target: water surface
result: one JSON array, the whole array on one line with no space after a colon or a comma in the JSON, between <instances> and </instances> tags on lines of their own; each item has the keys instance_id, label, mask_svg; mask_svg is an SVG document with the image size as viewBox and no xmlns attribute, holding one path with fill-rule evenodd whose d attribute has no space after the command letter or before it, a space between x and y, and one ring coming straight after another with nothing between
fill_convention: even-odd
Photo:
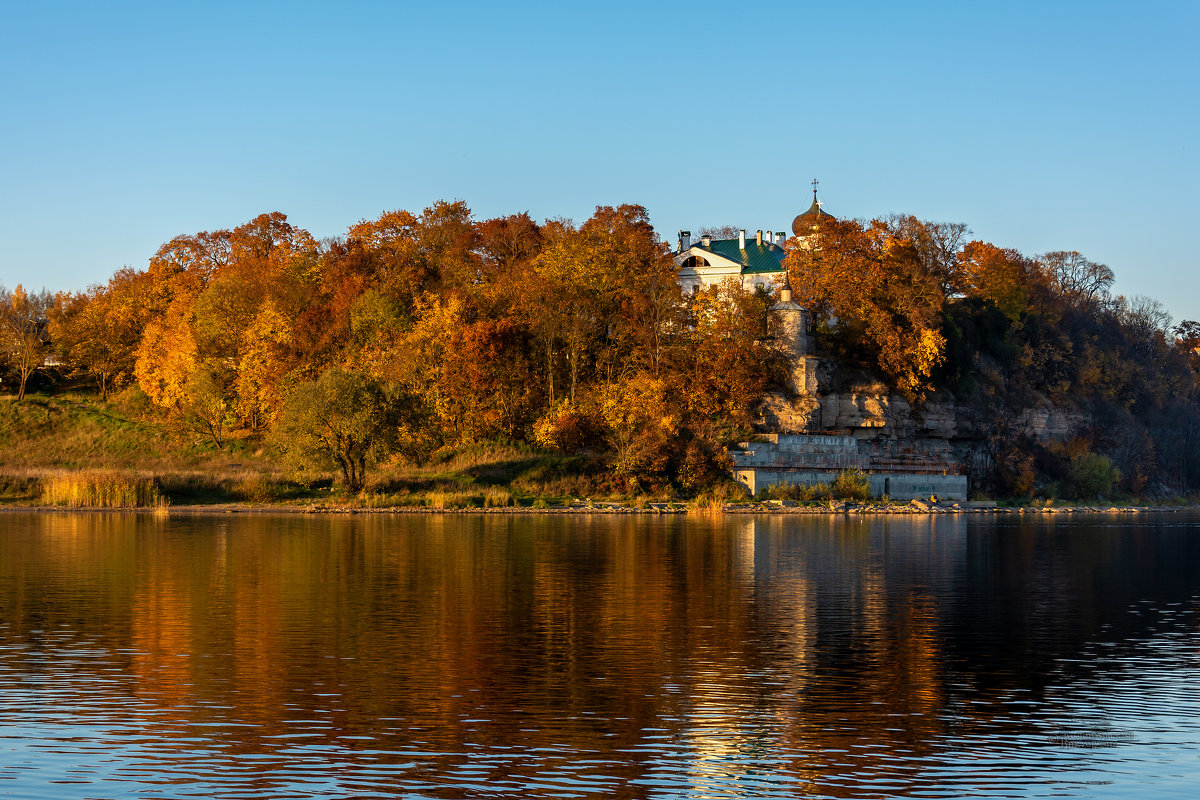
<instances>
[{"instance_id":1,"label":"water surface","mask_svg":"<svg viewBox=\"0 0 1200 800\"><path fill-rule=\"evenodd\" d=\"M1121 517L735 518L536 516L181 516L13 513L0 515L0 796L49 798L564 797L1190 797L1200 782L1200 519L1179 515Z\"/></svg>"}]
</instances>

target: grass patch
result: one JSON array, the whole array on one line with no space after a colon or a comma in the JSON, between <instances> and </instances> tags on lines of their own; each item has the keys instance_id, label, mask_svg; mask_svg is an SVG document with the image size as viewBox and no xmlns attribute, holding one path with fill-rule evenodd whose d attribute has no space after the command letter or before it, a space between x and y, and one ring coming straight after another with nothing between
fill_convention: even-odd
<instances>
[{"instance_id":1,"label":"grass patch","mask_svg":"<svg viewBox=\"0 0 1200 800\"><path fill-rule=\"evenodd\" d=\"M727 481L718 484L708 491L701 493L689 503L689 510L707 513L720 513L730 503L746 501L750 497L747 489L741 484L731 481Z\"/></svg>"},{"instance_id":2,"label":"grass patch","mask_svg":"<svg viewBox=\"0 0 1200 800\"><path fill-rule=\"evenodd\" d=\"M477 493L457 491L440 491L436 490L426 493L426 503L430 508L442 510L449 509L477 507L481 504L481 496Z\"/></svg>"},{"instance_id":3,"label":"grass patch","mask_svg":"<svg viewBox=\"0 0 1200 800\"><path fill-rule=\"evenodd\" d=\"M37 502L40 498L42 485L40 478L25 471L20 472L0 474L0 502L20 504Z\"/></svg>"}]
</instances>

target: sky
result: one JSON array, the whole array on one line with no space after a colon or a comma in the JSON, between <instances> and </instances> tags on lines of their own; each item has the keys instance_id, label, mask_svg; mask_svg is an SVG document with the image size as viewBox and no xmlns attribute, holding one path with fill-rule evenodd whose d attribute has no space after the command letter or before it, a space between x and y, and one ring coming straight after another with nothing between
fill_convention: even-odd
<instances>
[{"instance_id":1,"label":"sky","mask_svg":"<svg viewBox=\"0 0 1200 800\"><path fill-rule=\"evenodd\" d=\"M464 199L479 220L528 210L533 217L587 219L597 205L643 204L663 239L674 243L677 230L722 225L789 232L791 217L809 207L814 177L826 210L840 217L868 218L897 213L970 225L974 237L1029 254L1074 249L1116 271L1115 292L1160 299L1176 319L1200 319L1200 259L1194 246L1200 177L1200 2L975 2L571 3L370 2L32 3L0 0L0 285L75 291L105 280L124 265L142 269L159 246L177 234L234 227L263 212L280 211L321 239L393 208L417 212L440 199Z\"/></svg>"}]
</instances>

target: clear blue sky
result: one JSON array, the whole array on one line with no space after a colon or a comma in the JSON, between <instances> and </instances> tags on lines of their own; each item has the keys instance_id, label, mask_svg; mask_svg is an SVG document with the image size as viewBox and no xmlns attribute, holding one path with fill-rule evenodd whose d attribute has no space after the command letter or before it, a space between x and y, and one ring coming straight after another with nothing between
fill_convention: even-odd
<instances>
[{"instance_id":1,"label":"clear blue sky","mask_svg":"<svg viewBox=\"0 0 1200 800\"><path fill-rule=\"evenodd\" d=\"M1200 2L954 2L604 3L21 3L8 0L0 15L0 284L75 290L100 281L125 264L142 268L160 244L176 234L233 226L276 209L318 237L341 234L352 223L398 207L417 211L439 198L466 200L480 219L527 210L535 217L586 218L597 204L642 203L664 238L708 224L784 230L811 199L810 179L819 177L826 208L838 216L869 217L895 212L969 224L977 237L1030 254L1071 248L1116 270L1118 292L1158 297L1177 318L1200 318L1200 262L1194 242L1200 180Z\"/></svg>"}]
</instances>

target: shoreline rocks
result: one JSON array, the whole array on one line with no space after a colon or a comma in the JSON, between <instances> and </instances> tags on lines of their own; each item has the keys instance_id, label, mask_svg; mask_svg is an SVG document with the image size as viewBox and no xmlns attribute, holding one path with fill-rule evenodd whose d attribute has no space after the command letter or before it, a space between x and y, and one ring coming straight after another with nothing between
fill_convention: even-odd
<instances>
[{"instance_id":1,"label":"shoreline rocks","mask_svg":"<svg viewBox=\"0 0 1200 800\"><path fill-rule=\"evenodd\" d=\"M484 508L478 507L458 508L400 507L366 508L326 505L293 506L249 505L189 505L160 508L109 509L99 508L68 508L49 506L2 506L0 512L114 513L199 514L394 514L399 515L476 514L562 515L566 514L601 515L774 515L1041 515L1179 513L1200 510L1200 506L1093 506L999 507L994 502L934 504L915 500L905 505L831 501L818 505L802 505L794 501L773 501L729 503L722 508L689 508L683 503L652 503L642 509L609 502L595 503L576 502L570 505L541 508L518 506Z\"/></svg>"}]
</instances>

